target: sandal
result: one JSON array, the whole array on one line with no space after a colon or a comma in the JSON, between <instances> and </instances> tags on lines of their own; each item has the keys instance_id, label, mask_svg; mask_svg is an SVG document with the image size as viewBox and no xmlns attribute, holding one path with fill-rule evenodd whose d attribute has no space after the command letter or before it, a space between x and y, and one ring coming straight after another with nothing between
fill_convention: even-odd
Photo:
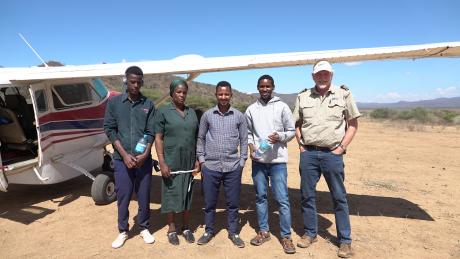
<instances>
[{"instance_id":1,"label":"sandal","mask_svg":"<svg viewBox=\"0 0 460 259\"><path fill-rule=\"evenodd\" d=\"M194 243L195 241L194 235L193 235L192 231L191 231L188 229L184 229L182 232L182 234L187 242L190 243Z\"/></svg>"},{"instance_id":2,"label":"sandal","mask_svg":"<svg viewBox=\"0 0 460 259\"><path fill-rule=\"evenodd\" d=\"M179 245L179 240L176 232L174 231L172 232L167 233L169 243L173 245Z\"/></svg>"},{"instance_id":3,"label":"sandal","mask_svg":"<svg viewBox=\"0 0 460 259\"><path fill-rule=\"evenodd\" d=\"M269 233L268 232L264 232L260 231L257 235L257 236L252 239L251 239L250 243L255 246L259 246L263 244L265 242L270 240L271 238Z\"/></svg>"}]
</instances>

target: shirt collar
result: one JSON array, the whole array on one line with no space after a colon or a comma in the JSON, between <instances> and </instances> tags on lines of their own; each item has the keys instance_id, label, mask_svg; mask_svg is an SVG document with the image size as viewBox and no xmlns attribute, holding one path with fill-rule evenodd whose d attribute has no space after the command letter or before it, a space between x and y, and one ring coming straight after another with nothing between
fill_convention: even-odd
<instances>
[{"instance_id":1,"label":"shirt collar","mask_svg":"<svg viewBox=\"0 0 460 259\"><path fill-rule=\"evenodd\" d=\"M328 92L332 93L330 94L335 94L336 90L335 86L331 84L331 85L328 90ZM319 93L316 88L316 86L315 86L311 88L311 92L317 95L319 95Z\"/></svg>"},{"instance_id":2,"label":"shirt collar","mask_svg":"<svg viewBox=\"0 0 460 259\"><path fill-rule=\"evenodd\" d=\"M176 110L176 108L174 104L172 103L174 102L170 102L169 104L168 102L168 108L172 110ZM185 105L184 111L187 113L188 113L189 107Z\"/></svg>"},{"instance_id":3,"label":"shirt collar","mask_svg":"<svg viewBox=\"0 0 460 259\"><path fill-rule=\"evenodd\" d=\"M136 102L137 104L137 102L141 102L143 103L146 99L146 98L141 92L139 93L140 97ZM122 94L122 102L124 102L129 101L128 96L128 92L127 94L126 92Z\"/></svg>"},{"instance_id":4,"label":"shirt collar","mask_svg":"<svg viewBox=\"0 0 460 259\"><path fill-rule=\"evenodd\" d=\"M219 105L217 105L213 107L212 110L213 113L217 113L222 115L233 114L235 110L231 105L229 109L226 113L222 114L219 109L218 106Z\"/></svg>"}]
</instances>

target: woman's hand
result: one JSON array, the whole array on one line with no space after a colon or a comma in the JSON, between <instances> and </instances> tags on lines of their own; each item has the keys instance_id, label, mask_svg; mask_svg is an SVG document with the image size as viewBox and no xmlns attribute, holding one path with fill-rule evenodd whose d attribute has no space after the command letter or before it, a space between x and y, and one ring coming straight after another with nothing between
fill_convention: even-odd
<instances>
[{"instance_id":1,"label":"woman's hand","mask_svg":"<svg viewBox=\"0 0 460 259\"><path fill-rule=\"evenodd\" d=\"M169 178L171 176L170 171L170 169L168 165L164 162L161 162L160 160L160 170L163 178Z\"/></svg>"}]
</instances>

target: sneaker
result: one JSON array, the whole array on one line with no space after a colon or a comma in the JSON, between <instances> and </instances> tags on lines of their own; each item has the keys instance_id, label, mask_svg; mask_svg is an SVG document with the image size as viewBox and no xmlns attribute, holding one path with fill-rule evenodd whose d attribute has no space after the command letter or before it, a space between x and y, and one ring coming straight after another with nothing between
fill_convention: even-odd
<instances>
[{"instance_id":1,"label":"sneaker","mask_svg":"<svg viewBox=\"0 0 460 259\"><path fill-rule=\"evenodd\" d=\"M352 256L353 254L353 252L351 248L351 244L341 243L339 248L338 253L337 255L342 258L348 258Z\"/></svg>"},{"instance_id":2,"label":"sneaker","mask_svg":"<svg viewBox=\"0 0 460 259\"><path fill-rule=\"evenodd\" d=\"M121 232L117 237L112 243L112 248L120 248L128 238L128 236L127 232Z\"/></svg>"},{"instance_id":3,"label":"sneaker","mask_svg":"<svg viewBox=\"0 0 460 259\"><path fill-rule=\"evenodd\" d=\"M297 244L298 247L302 248L306 248L308 247L315 242L317 242L317 237L312 237L305 235L304 234L301 238L301 239Z\"/></svg>"},{"instance_id":4,"label":"sneaker","mask_svg":"<svg viewBox=\"0 0 460 259\"><path fill-rule=\"evenodd\" d=\"M214 234L206 232L198 239L197 243L198 245L202 245L206 244L212 239L213 235Z\"/></svg>"},{"instance_id":5,"label":"sneaker","mask_svg":"<svg viewBox=\"0 0 460 259\"><path fill-rule=\"evenodd\" d=\"M233 242L233 244L239 248L244 248L245 246L245 245L244 241L240 238L238 234L230 234L228 235L229 239Z\"/></svg>"},{"instance_id":6,"label":"sneaker","mask_svg":"<svg viewBox=\"0 0 460 259\"><path fill-rule=\"evenodd\" d=\"M284 252L287 254L292 254L296 253L296 250L291 238L287 236L288 237L284 237L281 242L283 247Z\"/></svg>"},{"instance_id":7,"label":"sneaker","mask_svg":"<svg viewBox=\"0 0 460 259\"><path fill-rule=\"evenodd\" d=\"M175 245L179 245L179 240L176 232L175 231L167 233L168 240L170 244Z\"/></svg>"},{"instance_id":8,"label":"sneaker","mask_svg":"<svg viewBox=\"0 0 460 259\"><path fill-rule=\"evenodd\" d=\"M190 229L186 229L182 231L182 234L187 242L190 243L194 243L195 241L194 235L193 235L192 231L188 230Z\"/></svg>"},{"instance_id":9,"label":"sneaker","mask_svg":"<svg viewBox=\"0 0 460 259\"><path fill-rule=\"evenodd\" d=\"M270 234L267 232L260 231L254 238L250 240L250 244L254 245L255 246L259 246L268 241L271 239Z\"/></svg>"},{"instance_id":10,"label":"sneaker","mask_svg":"<svg viewBox=\"0 0 460 259\"><path fill-rule=\"evenodd\" d=\"M150 244L154 243L155 241L155 240L154 236L150 233L148 229L145 229L140 232L140 235L143 239L145 243Z\"/></svg>"}]
</instances>

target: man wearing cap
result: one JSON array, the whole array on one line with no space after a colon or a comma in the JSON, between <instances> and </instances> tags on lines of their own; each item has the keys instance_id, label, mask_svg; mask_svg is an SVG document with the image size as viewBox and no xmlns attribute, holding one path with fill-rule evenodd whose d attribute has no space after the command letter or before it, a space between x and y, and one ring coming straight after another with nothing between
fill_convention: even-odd
<instances>
[{"instance_id":1,"label":"man wearing cap","mask_svg":"<svg viewBox=\"0 0 460 259\"><path fill-rule=\"evenodd\" d=\"M300 154L301 194L301 205L305 232L297 246L305 249L317 240L316 184L323 174L329 188L333 203L336 222L336 227L339 244L338 256L346 258L352 256L351 241L351 230L349 216L349 212L344 183L344 168L343 157L347 147L353 139L358 127L358 118L360 114L350 90L346 86L337 87L331 84L333 76L333 69L328 61L319 61L314 65L312 76L315 83L314 87L302 91L297 97L293 116L296 123L296 138L299 144Z\"/></svg>"}]
</instances>

